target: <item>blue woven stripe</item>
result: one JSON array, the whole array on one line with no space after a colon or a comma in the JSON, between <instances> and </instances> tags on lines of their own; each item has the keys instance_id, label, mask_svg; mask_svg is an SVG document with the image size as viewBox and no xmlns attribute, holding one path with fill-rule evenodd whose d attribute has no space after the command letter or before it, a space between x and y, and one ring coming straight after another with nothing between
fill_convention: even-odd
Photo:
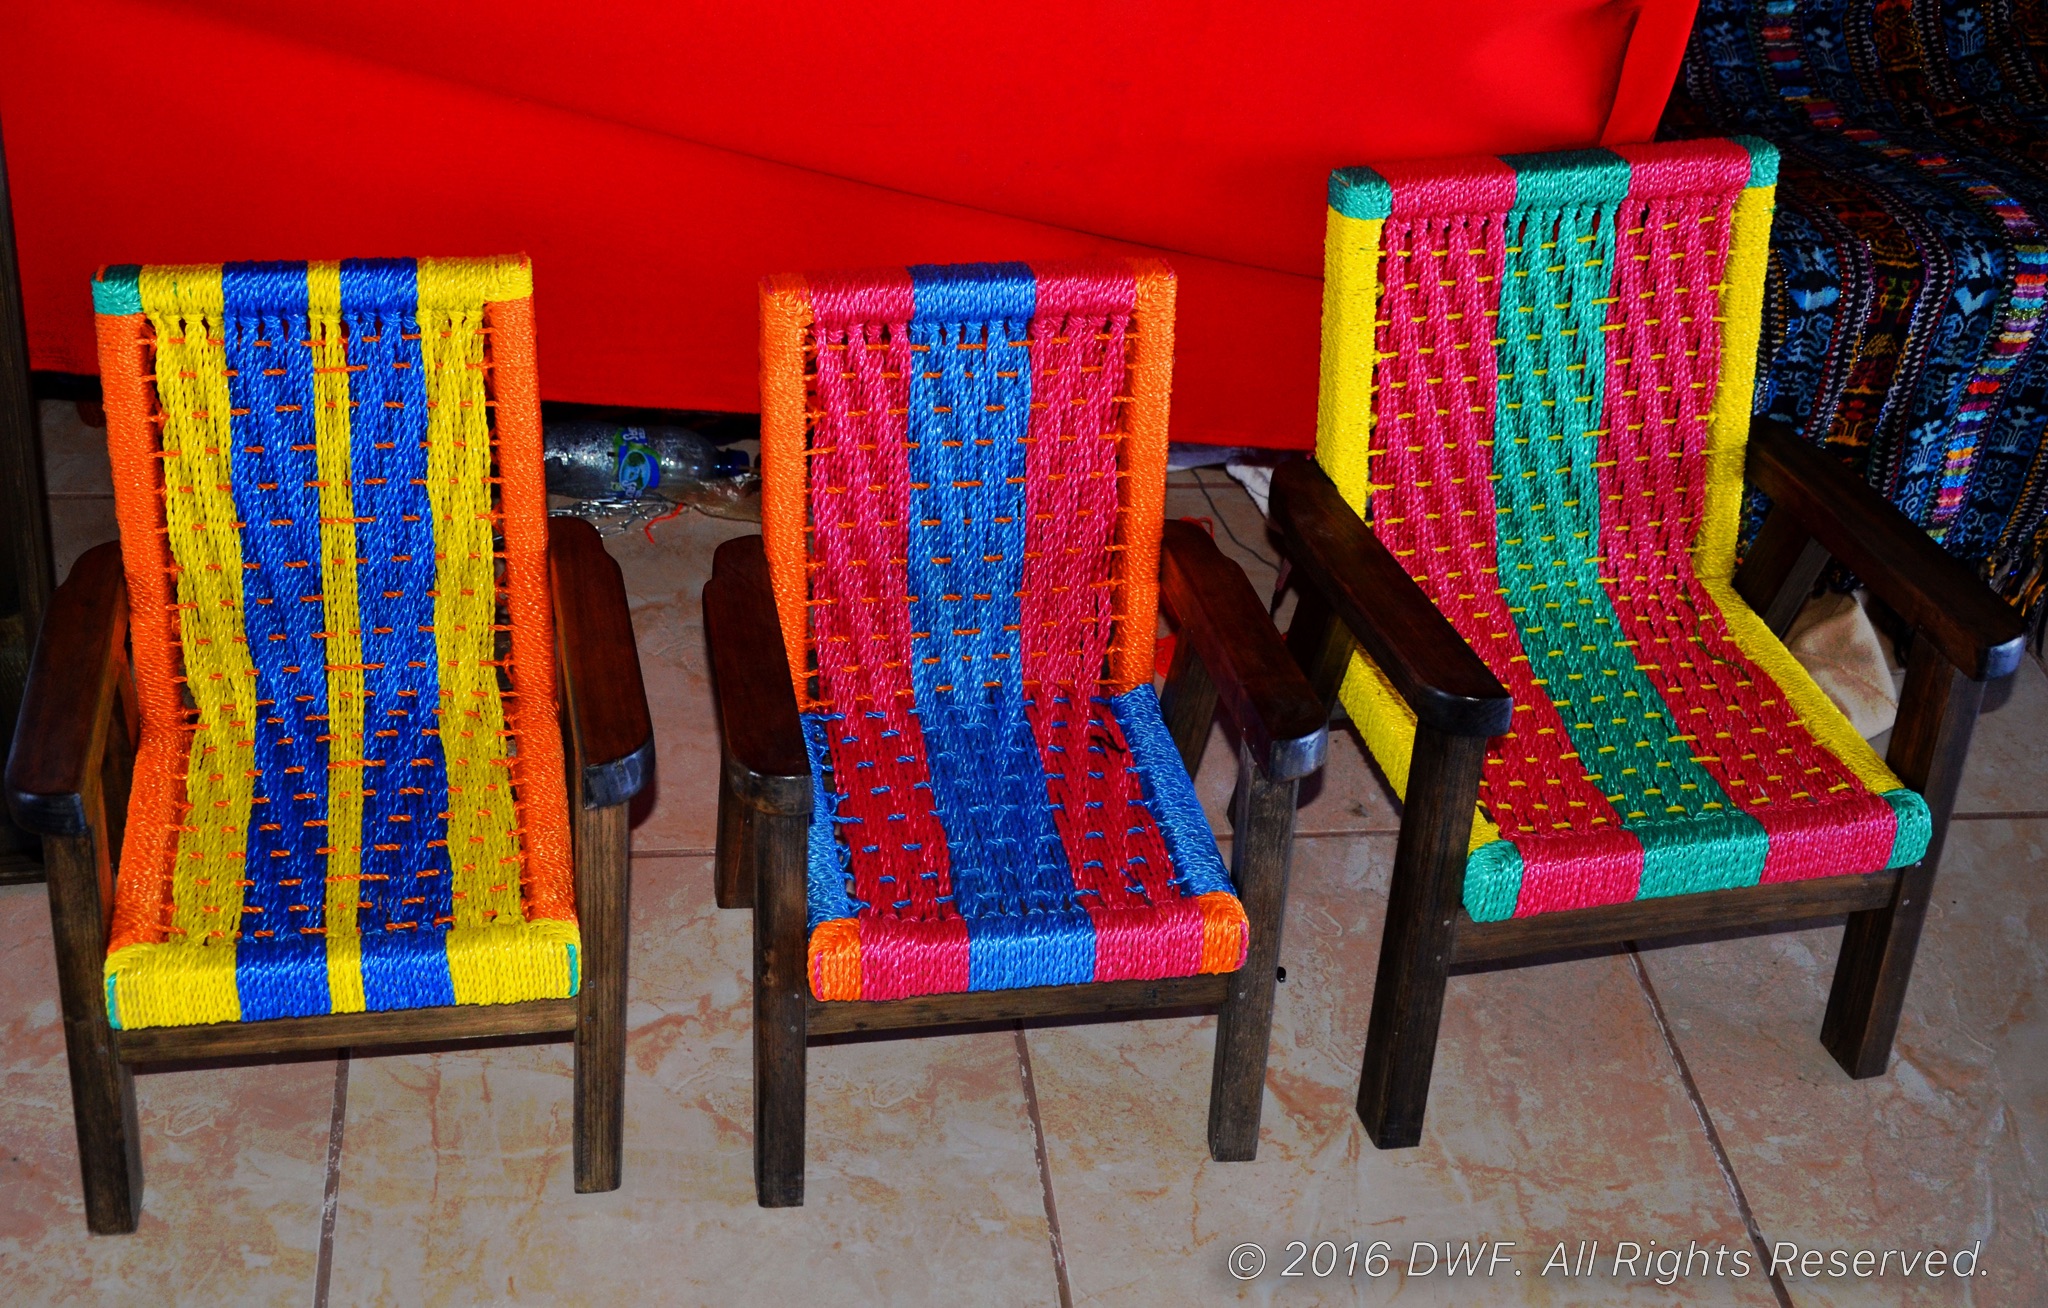
<instances>
[{"instance_id":1,"label":"blue woven stripe","mask_svg":"<svg viewBox=\"0 0 2048 1308\"><path fill-rule=\"evenodd\" d=\"M1031 392L1028 352L1009 344L1027 339L1036 286L1026 265L1010 264L911 269L917 316L908 329L919 361L909 387L909 592L914 596L912 678L938 817L948 837L953 903L968 923L970 988L979 990L1090 980L1094 970L1093 923L1075 903L1075 888L1053 820L1040 751L1025 714L1019 623L1028 505L1024 481Z\"/></svg>"},{"instance_id":2,"label":"blue woven stripe","mask_svg":"<svg viewBox=\"0 0 2048 1308\"><path fill-rule=\"evenodd\" d=\"M307 318L307 277L304 263L244 264L223 267L223 331L231 401L232 493L242 528L244 631L256 677L253 800L246 844L244 909L237 951L237 985L243 1021L330 1012L324 928L327 796L327 697L320 536L319 472L315 450L313 377Z\"/></svg>"},{"instance_id":3,"label":"blue woven stripe","mask_svg":"<svg viewBox=\"0 0 2048 1308\"><path fill-rule=\"evenodd\" d=\"M1220 857L1217 844L1178 751L1164 725L1160 704L1151 685L1141 685L1107 702L1131 751L1130 770L1139 777L1145 802L1174 864L1173 884L1188 898L1219 891L1235 893L1234 884Z\"/></svg>"},{"instance_id":4,"label":"blue woven stripe","mask_svg":"<svg viewBox=\"0 0 2048 1308\"><path fill-rule=\"evenodd\" d=\"M412 260L350 260L340 266L342 310L349 337L352 461L357 522L358 590L365 692L361 903L358 913L365 1001L370 1011L447 1005L456 1002L444 948L447 926L434 923L452 915L452 878L446 840L447 770L437 727L440 696L434 622L435 545L427 476L427 414L417 319L417 274Z\"/></svg>"},{"instance_id":5,"label":"blue woven stripe","mask_svg":"<svg viewBox=\"0 0 2048 1308\"><path fill-rule=\"evenodd\" d=\"M830 723L844 720L841 714L808 713L801 717L812 782L813 810L807 839L807 929L814 929L824 921L851 917L867 904L854 901L849 892L847 879L848 849L837 839L837 793L825 783L830 761L828 738Z\"/></svg>"}]
</instances>

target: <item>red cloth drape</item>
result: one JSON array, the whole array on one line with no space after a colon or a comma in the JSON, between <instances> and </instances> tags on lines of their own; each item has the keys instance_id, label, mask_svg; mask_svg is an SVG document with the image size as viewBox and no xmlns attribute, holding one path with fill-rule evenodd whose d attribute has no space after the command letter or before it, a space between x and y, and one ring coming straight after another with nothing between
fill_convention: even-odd
<instances>
[{"instance_id":1,"label":"red cloth drape","mask_svg":"<svg viewBox=\"0 0 2048 1308\"><path fill-rule=\"evenodd\" d=\"M95 369L87 279L100 263L527 250L535 259L542 387L551 398L733 410L757 408L754 284L763 273L811 267L1067 257L1099 251L1163 251L1182 275L1174 438L1306 447L1314 429L1324 181L1332 166L1434 154L1543 149L1647 139L1663 107L1685 42L1695 0L1311 0L1293 5L1035 0L1029 6L787 3L767 6L621 0L573 5L545 0L357 0L349 6L123 0L0 0L0 97L35 367L87 373Z\"/></svg>"}]
</instances>

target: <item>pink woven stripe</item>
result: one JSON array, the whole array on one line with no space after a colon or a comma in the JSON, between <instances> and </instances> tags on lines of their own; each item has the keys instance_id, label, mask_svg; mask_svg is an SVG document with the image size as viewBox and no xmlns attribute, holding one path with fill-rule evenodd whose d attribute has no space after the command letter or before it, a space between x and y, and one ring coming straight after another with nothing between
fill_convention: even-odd
<instances>
[{"instance_id":1,"label":"pink woven stripe","mask_svg":"<svg viewBox=\"0 0 2048 1308\"><path fill-rule=\"evenodd\" d=\"M1731 197L1746 187L1753 166L1749 152L1731 140L1705 140L1614 146L1609 149L1630 164L1629 196L1634 199L1673 198L1682 196Z\"/></svg>"},{"instance_id":2,"label":"pink woven stripe","mask_svg":"<svg viewBox=\"0 0 2048 1308\"><path fill-rule=\"evenodd\" d=\"M1035 318L1055 323L1072 315L1129 317L1135 309L1137 283L1135 273L1127 262L1102 260L1076 260L1035 263L1031 265L1036 284Z\"/></svg>"},{"instance_id":3,"label":"pink woven stripe","mask_svg":"<svg viewBox=\"0 0 2048 1308\"><path fill-rule=\"evenodd\" d=\"M1513 205L1516 193L1516 173L1510 165L1494 157L1476 157L1451 160L1426 160L1373 165L1373 169L1391 186L1391 218L1396 219L1503 213Z\"/></svg>"},{"instance_id":4,"label":"pink woven stripe","mask_svg":"<svg viewBox=\"0 0 2048 1308\"><path fill-rule=\"evenodd\" d=\"M1702 509L1706 423L1720 372L1719 323L1697 306L1714 304L1726 260L1731 189L1714 197L1690 196L1619 205L1603 424L1600 532L1603 583L1640 667L1669 709L1673 730L1688 736L1694 758L1735 803L1761 823L1769 837L1764 882L1879 870L1888 860L1897 825L1891 805L1867 793L1851 772L1805 728L1775 682L1735 646L1719 608L1706 594L1693 569L1690 549Z\"/></svg>"},{"instance_id":5,"label":"pink woven stripe","mask_svg":"<svg viewBox=\"0 0 2048 1308\"><path fill-rule=\"evenodd\" d=\"M912 280L906 268L892 268L805 274L815 325L820 332L863 325L906 324L912 316L914 305Z\"/></svg>"}]
</instances>

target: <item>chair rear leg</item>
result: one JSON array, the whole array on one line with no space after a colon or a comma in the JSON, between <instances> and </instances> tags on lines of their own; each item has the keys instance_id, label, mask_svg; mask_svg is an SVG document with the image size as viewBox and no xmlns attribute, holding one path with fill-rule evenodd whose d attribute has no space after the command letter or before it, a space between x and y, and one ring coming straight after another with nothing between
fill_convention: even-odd
<instances>
[{"instance_id":1,"label":"chair rear leg","mask_svg":"<svg viewBox=\"0 0 2048 1308\"><path fill-rule=\"evenodd\" d=\"M597 810L576 810L577 906L581 939L573 1117L575 1190L580 1194L617 1190L622 1178L629 896L628 805L620 804Z\"/></svg>"},{"instance_id":2,"label":"chair rear leg","mask_svg":"<svg viewBox=\"0 0 2048 1308\"><path fill-rule=\"evenodd\" d=\"M143 1190L135 1100L130 1070L119 1061L114 1033L108 1018L103 973L104 943L106 939L103 888L111 888L110 866L103 861L93 831L77 837L44 837L43 848L56 949L60 995L88 1229L95 1234L125 1234L137 1229Z\"/></svg>"},{"instance_id":3,"label":"chair rear leg","mask_svg":"<svg viewBox=\"0 0 2048 1308\"><path fill-rule=\"evenodd\" d=\"M806 824L804 817L756 812L751 820L754 835L755 985L754 1030L755 1064L755 1168L758 1203L763 1207L801 1206L804 1190L807 963L805 878Z\"/></svg>"},{"instance_id":4,"label":"chair rear leg","mask_svg":"<svg viewBox=\"0 0 2048 1308\"><path fill-rule=\"evenodd\" d=\"M1358 1099L1358 1112L1374 1145L1382 1149L1413 1147L1419 1143L1448 974L1454 920L1460 901L1478 781L1487 743L1483 738L1449 736L1419 723L1413 751L1407 800L1396 852Z\"/></svg>"},{"instance_id":5,"label":"chair rear leg","mask_svg":"<svg viewBox=\"0 0 2048 1308\"><path fill-rule=\"evenodd\" d=\"M1219 1014L1208 1129L1209 1151L1217 1161L1251 1161L1257 1152L1295 817L1297 781L1268 782L1248 752L1240 746L1239 781L1234 801L1233 878L1248 918L1249 938L1246 961L1231 979L1231 987Z\"/></svg>"},{"instance_id":6,"label":"chair rear leg","mask_svg":"<svg viewBox=\"0 0 2048 1308\"><path fill-rule=\"evenodd\" d=\"M1895 773L1927 801L1933 828L1928 848L1919 865L1903 871L1890 906L1849 915L1820 1038L1849 1076L1863 1080L1886 1072L1967 751L1986 687L1949 663L1927 640L1916 640L1909 655L1907 682L1888 760Z\"/></svg>"}]
</instances>

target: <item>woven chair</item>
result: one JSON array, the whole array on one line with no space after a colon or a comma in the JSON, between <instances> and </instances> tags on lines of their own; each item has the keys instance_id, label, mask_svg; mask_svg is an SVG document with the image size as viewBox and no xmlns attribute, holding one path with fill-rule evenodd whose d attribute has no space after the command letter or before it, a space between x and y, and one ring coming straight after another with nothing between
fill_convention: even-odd
<instances>
[{"instance_id":1,"label":"woven chair","mask_svg":"<svg viewBox=\"0 0 2048 1308\"><path fill-rule=\"evenodd\" d=\"M574 1033L575 1186L585 1192L619 1185L626 938L626 806L652 764L651 733L621 576L587 524L545 515L529 266L522 258L107 268L93 285L121 543L89 551L72 570L42 631L6 778L16 820L43 833L89 1227L99 1233L134 1229L142 1184L129 1063L544 1032Z\"/></svg>"},{"instance_id":2,"label":"woven chair","mask_svg":"<svg viewBox=\"0 0 2048 1308\"><path fill-rule=\"evenodd\" d=\"M769 280L762 289L764 535L722 545L704 599L724 741L717 876L720 905L755 907L756 1189L764 1207L801 1204L806 1035L1196 1005L1220 1009L1208 1142L1218 1160L1255 1154L1297 779L1321 764L1326 717L1245 578L1196 526L1162 523L1175 282L1159 264L971 265ZM1220 704L1241 755L1231 867L1226 872L1189 779ZM1179 634L1162 708L1152 686L1161 595Z\"/></svg>"},{"instance_id":3,"label":"woven chair","mask_svg":"<svg viewBox=\"0 0 2048 1308\"><path fill-rule=\"evenodd\" d=\"M1359 1098L1359 1114L1382 1149L1418 1143L1448 968L1577 947L1848 914L1823 1041L1854 1077L1884 1071L1965 750L1987 679L2010 673L2020 653L2020 619L1877 495L1781 428L1749 419L1776 156L1763 142L1704 141L1563 154L1419 163L1337 172L1330 185L1321 416L1315 463L1290 464L1275 477L1274 513L1302 595L1289 642L1325 702L1338 695L1404 805ZM1778 641L1831 555L1847 565L1912 628L1907 689L1886 762L1859 737ZM1744 474L1776 502L1742 569L1735 568Z\"/></svg>"}]
</instances>

